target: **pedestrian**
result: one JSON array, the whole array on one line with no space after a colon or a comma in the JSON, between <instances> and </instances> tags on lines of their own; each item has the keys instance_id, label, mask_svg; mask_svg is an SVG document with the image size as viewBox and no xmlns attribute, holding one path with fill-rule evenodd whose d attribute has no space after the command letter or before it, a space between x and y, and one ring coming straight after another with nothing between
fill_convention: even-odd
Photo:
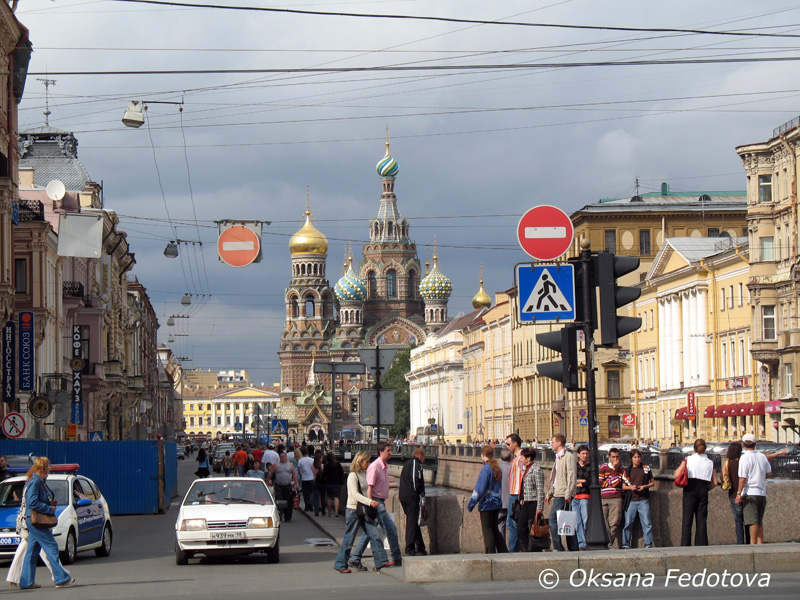
<instances>
[{"instance_id":1,"label":"pedestrian","mask_svg":"<svg viewBox=\"0 0 800 600\"><path fill-rule=\"evenodd\" d=\"M25 497L26 488L22 489L20 501L20 507L16 521L16 534L21 538L16 550L6 578L10 588L18 587L20 580L24 559L28 546L28 531L26 521L26 511L27 503ZM53 576L53 570L51 565L43 548L39 555ZM33 467L31 467L28 472L27 476L29 481L33 473Z\"/></svg>"},{"instance_id":2,"label":"pedestrian","mask_svg":"<svg viewBox=\"0 0 800 600\"><path fill-rule=\"evenodd\" d=\"M745 528L743 517L743 504L737 502L740 457L741 458L743 449L741 442L735 441L728 446L726 453L726 460L722 468L722 483L721 488L727 492L734 520L736 539L738 545L749 543L749 529Z\"/></svg>"},{"instance_id":3,"label":"pedestrian","mask_svg":"<svg viewBox=\"0 0 800 600\"><path fill-rule=\"evenodd\" d=\"M304 443L300 448L301 457L297 463L297 467L299 474L304 503L304 511L312 511L312 499L314 480L314 473L313 469L314 459L309 456L308 446Z\"/></svg>"},{"instance_id":4,"label":"pedestrian","mask_svg":"<svg viewBox=\"0 0 800 600\"><path fill-rule=\"evenodd\" d=\"M625 474L624 470L620 463L620 452L618 448L610 448L609 453L609 463L602 465L599 470L599 480L601 488L601 497L604 519L609 535L609 548L613 548L615 540L618 544L618 548L622 547L621 533L623 514L623 506Z\"/></svg>"},{"instance_id":5,"label":"pedestrian","mask_svg":"<svg viewBox=\"0 0 800 600\"><path fill-rule=\"evenodd\" d=\"M75 580L64 569L59 560L58 545L54 538L51 527L33 526L32 521L33 512L51 516L55 515L57 503L53 493L46 484L46 480L50 472L50 460L46 457L37 457L34 461L25 490L25 500L26 504L25 515L26 525L28 532L28 546L23 561L23 565L19 585L20 589L33 589L42 587L35 582L36 568L40 551L44 551L50 563L56 588L62 588L74 584Z\"/></svg>"},{"instance_id":6,"label":"pedestrian","mask_svg":"<svg viewBox=\"0 0 800 600\"><path fill-rule=\"evenodd\" d=\"M229 451L225 450L225 455L221 461L221 468L223 469L225 477L229 477L231 472L235 469L235 465Z\"/></svg>"},{"instance_id":7,"label":"pedestrian","mask_svg":"<svg viewBox=\"0 0 800 600\"><path fill-rule=\"evenodd\" d=\"M389 492L388 462L392 453L392 445L382 441L377 444L378 458L369 465L366 474L366 480L368 487L367 493L368 497L378 501L378 512L377 523L383 528L390 547L391 557L383 566L389 567L402 565L402 557L397 536L397 531L394 521L386 509L385 502ZM364 551L369 541L368 534L363 534L356 545L352 553L351 561L360 563Z\"/></svg>"},{"instance_id":8,"label":"pedestrian","mask_svg":"<svg viewBox=\"0 0 800 600\"><path fill-rule=\"evenodd\" d=\"M282 522L290 522L292 518L294 503L294 497L297 493L298 483L298 479L296 471L293 464L288 461L286 452L282 450L279 454L279 461L271 466L267 479L267 485L274 485L276 501L284 500L287 506L283 509Z\"/></svg>"},{"instance_id":9,"label":"pedestrian","mask_svg":"<svg viewBox=\"0 0 800 600\"><path fill-rule=\"evenodd\" d=\"M570 510L572 499L576 495L577 483L577 458L566 447L566 437L560 433L551 437L551 447L555 455L555 462L548 482L544 503L552 506L548 518L554 551L565 551L558 529L557 515L559 510ZM578 551L576 536L567 536L567 546L570 551Z\"/></svg>"},{"instance_id":10,"label":"pedestrian","mask_svg":"<svg viewBox=\"0 0 800 600\"><path fill-rule=\"evenodd\" d=\"M695 522L695 546L708 546L707 524L708 502L708 492L718 485L713 463L706 454L706 442L700 438L693 443L694 452L675 471L676 478L685 470L688 475L688 484L684 489L682 498L683 504L681 546L692 546L691 542L693 522Z\"/></svg>"},{"instance_id":11,"label":"pedestrian","mask_svg":"<svg viewBox=\"0 0 800 600\"><path fill-rule=\"evenodd\" d=\"M241 445L236 445L236 451L233 456L233 460L235 465L236 475L240 477L244 475L245 472L244 467L246 463L247 459L247 453L243 449Z\"/></svg>"},{"instance_id":12,"label":"pedestrian","mask_svg":"<svg viewBox=\"0 0 800 600\"><path fill-rule=\"evenodd\" d=\"M484 464L480 472L474 489L467 507L467 511L472 511L476 505L478 506L486 554L501 553L507 552L507 546L496 525L499 511L502 505L502 500L500 492L502 473L494 455L494 446L487 445L482 448L481 457Z\"/></svg>"},{"instance_id":13,"label":"pedestrian","mask_svg":"<svg viewBox=\"0 0 800 600\"><path fill-rule=\"evenodd\" d=\"M509 478L511 466L512 454L507 448L503 448L500 453L501 457L499 464L502 473L501 484L501 495L503 504L498 514L498 529L505 540L506 536L506 523L508 515L509 503Z\"/></svg>"},{"instance_id":14,"label":"pedestrian","mask_svg":"<svg viewBox=\"0 0 800 600\"><path fill-rule=\"evenodd\" d=\"M265 476L266 474L263 470L259 461L254 460L252 464L251 469L246 472L245 476L249 478L255 478L265 480Z\"/></svg>"},{"instance_id":15,"label":"pedestrian","mask_svg":"<svg viewBox=\"0 0 800 600\"><path fill-rule=\"evenodd\" d=\"M327 502L327 514L330 516L339 517L341 487L345 480L343 468L332 451L326 454L324 468L323 472L325 481L325 495Z\"/></svg>"},{"instance_id":16,"label":"pedestrian","mask_svg":"<svg viewBox=\"0 0 800 600\"><path fill-rule=\"evenodd\" d=\"M514 433L506 437L506 447L512 454L511 464L509 474L509 486L508 513L506 523L506 529L508 533L508 551L513 553L519 551L519 542L517 528L517 519L519 508L518 503L518 499L521 489L521 479L522 475L521 460L520 454L522 441L519 435Z\"/></svg>"},{"instance_id":17,"label":"pedestrian","mask_svg":"<svg viewBox=\"0 0 800 600\"><path fill-rule=\"evenodd\" d=\"M586 541L586 536L590 499L590 492L589 488L590 476L589 451L588 446L581 445L576 448L578 461L576 469L576 494L572 502L572 510L576 512L577 518L576 534L579 550L589 550Z\"/></svg>"},{"instance_id":18,"label":"pedestrian","mask_svg":"<svg viewBox=\"0 0 800 600\"><path fill-rule=\"evenodd\" d=\"M423 474L423 466L426 456L423 448L417 447L412 454L412 458L406 461L401 472L398 494L406 519L405 544L405 552L406 556L427 555L426 549L419 523L420 509L420 503L425 499L425 484Z\"/></svg>"},{"instance_id":19,"label":"pedestrian","mask_svg":"<svg viewBox=\"0 0 800 600\"><path fill-rule=\"evenodd\" d=\"M325 465L324 454L324 450L318 449L314 453L314 462L313 466L315 477L314 486L312 494L312 503L314 507L315 516L326 515L326 484L324 472Z\"/></svg>"},{"instance_id":20,"label":"pedestrian","mask_svg":"<svg viewBox=\"0 0 800 600\"><path fill-rule=\"evenodd\" d=\"M264 452L260 446L256 445L256 446L251 453L253 457L254 460L257 461L263 465L263 461L262 460Z\"/></svg>"},{"instance_id":21,"label":"pedestrian","mask_svg":"<svg viewBox=\"0 0 800 600\"><path fill-rule=\"evenodd\" d=\"M279 461L279 455L275 450L272 445L269 445L264 453L263 452L262 460L264 463L265 470L268 470L271 466Z\"/></svg>"},{"instance_id":22,"label":"pedestrian","mask_svg":"<svg viewBox=\"0 0 800 600\"><path fill-rule=\"evenodd\" d=\"M625 524L623 530L622 549L630 549L632 533L637 516L641 524L644 538L645 548L653 548L653 542L651 512L649 501L649 490L655 483L650 467L642 463L643 456L640 449L636 448L631 451L631 466L626 469L626 477L629 485L623 485L629 496L628 506L625 512Z\"/></svg>"},{"instance_id":23,"label":"pedestrian","mask_svg":"<svg viewBox=\"0 0 800 600\"><path fill-rule=\"evenodd\" d=\"M543 471L534 463L537 452L531 446L521 450L523 470L521 492L519 500L520 507L517 522L517 527L520 544L520 551L529 552L533 550L530 540L530 534L531 528L537 517L542 513L545 497L545 488Z\"/></svg>"},{"instance_id":24,"label":"pedestrian","mask_svg":"<svg viewBox=\"0 0 800 600\"><path fill-rule=\"evenodd\" d=\"M743 506L743 523L749 530L751 545L763 544L763 518L767 502L766 495L766 479L772 476L772 469L768 459L764 454L756 451L756 437L751 433L743 435L742 442L744 449L744 454L741 458L738 471L738 485L735 503Z\"/></svg>"},{"instance_id":25,"label":"pedestrian","mask_svg":"<svg viewBox=\"0 0 800 600\"><path fill-rule=\"evenodd\" d=\"M8 474L8 463L6 455L0 455L0 482L12 476Z\"/></svg>"},{"instance_id":26,"label":"pedestrian","mask_svg":"<svg viewBox=\"0 0 800 600\"><path fill-rule=\"evenodd\" d=\"M198 478L206 478L210 476L209 461L205 448L201 448L198 453L196 460L198 463L198 468L195 474Z\"/></svg>"},{"instance_id":27,"label":"pedestrian","mask_svg":"<svg viewBox=\"0 0 800 600\"><path fill-rule=\"evenodd\" d=\"M380 538L375 521L367 520L365 515L358 515L359 504L377 509L378 501L368 497L363 492L368 486L365 473L371 460L368 452L358 452L352 461L347 479L347 499L345 519L345 533L333 567L341 573L351 573L349 566L359 571L368 571L361 561L361 555L356 558L351 556L353 543L360 527L368 538L372 548L375 566L378 571L387 565L387 556Z\"/></svg>"}]
</instances>

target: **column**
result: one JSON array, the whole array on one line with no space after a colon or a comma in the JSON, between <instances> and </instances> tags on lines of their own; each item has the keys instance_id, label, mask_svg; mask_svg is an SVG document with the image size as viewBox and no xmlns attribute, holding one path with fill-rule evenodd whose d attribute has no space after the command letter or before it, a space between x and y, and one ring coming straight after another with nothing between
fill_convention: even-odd
<instances>
[{"instance_id":1,"label":"column","mask_svg":"<svg viewBox=\"0 0 800 600\"><path fill-rule=\"evenodd\" d=\"M662 391L668 389L666 384L669 379L669 363L667 360L669 349L667 345L667 334L668 326L666 320L666 308L664 298L658 298L658 342L659 380L658 382L651 382L652 386L657 388Z\"/></svg>"},{"instance_id":2,"label":"column","mask_svg":"<svg viewBox=\"0 0 800 600\"><path fill-rule=\"evenodd\" d=\"M212 419L211 426L218 429L217 420L217 404L216 402L212 402Z\"/></svg>"},{"instance_id":3,"label":"column","mask_svg":"<svg viewBox=\"0 0 800 600\"><path fill-rule=\"evenodd\" d=\"M680 294L681 304L681 333L680 346L682 370L683 375L682 379L684 388L691 386L691 374L693 370L691 362L691 353L690 349L691 341L691 324L690 301L688 292L685 291Z\"/></svg>"},{"instance_id":4,"label":"column","mask_svg":"<svg viewBox=\"0 0 800 600\"><path fill-rule=\"evenodd\" d=\"M709 385L709 370L710 354L709 350L713 344L706 343L706 338L709 332L708 325L707 294L707 289L697 289L697 327L696 325L698 353L697 366L699 375L698 380L698 385Z\"/></svg>"},{"instance_id":5,"label":"column","mask_svg":"<svg viewBox=\"0 0 800 600\"><path fill-rule=\"evenodd\" d=\"M682 378L682 361L680 340L682 328L681 317L681 305L679 296L676 294L671 297L669 330L671 354L670 359L672 363L672 376L669 387L671 389L679 389Z\"/></svg>"}]
</instances>

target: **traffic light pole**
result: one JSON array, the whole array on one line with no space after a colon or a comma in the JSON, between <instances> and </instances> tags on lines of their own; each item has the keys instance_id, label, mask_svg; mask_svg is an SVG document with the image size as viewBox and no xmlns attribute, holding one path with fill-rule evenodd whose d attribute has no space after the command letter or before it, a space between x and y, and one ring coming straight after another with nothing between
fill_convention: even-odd
<instances>
[{"instance_id":1,"label":"traffic light pole","mask_svg":"<svg viewBox=\"0 0 800 600\"><path fill-rule=\"evenodd\" d=\"M594 331L591 314L592 296L595 292L592 280L592 254L589 241L585 238L581 243L581 252L582 300L584 309L583 322L583 329L585 341L585 360L587 407L589 423L590 469L589 483L590 499L586 536L586 544L590 550L604 550L608 548L609 538L603 515L601 493L599 481L599 455L597 439L598 432L594 359L595 346L594 341Z\"/></svg>"}]
</instances>

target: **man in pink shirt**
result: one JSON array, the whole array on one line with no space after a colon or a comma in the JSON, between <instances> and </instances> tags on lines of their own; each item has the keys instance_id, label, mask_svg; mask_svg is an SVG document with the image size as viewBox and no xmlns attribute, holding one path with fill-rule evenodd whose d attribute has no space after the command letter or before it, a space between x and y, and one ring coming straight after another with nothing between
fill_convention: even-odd
<instances>
[{"instance_id":1,"label":"man in pink shirt","mask_svg":"<svg viewBox=\"0 0 800 600\"><path fill-rule=\"evenodd\" d=\"M378 458L369 465L366 474L368 489L368 497L378 501L378 519L386 533L391 552L391 560L385 566L401 566L402 561L395 523L389 515L385 507L385 501L388 497L389 491L388 461L392 454L392 445L385 442L379 442L377 446Z\"/></svg>"}]
</instances>

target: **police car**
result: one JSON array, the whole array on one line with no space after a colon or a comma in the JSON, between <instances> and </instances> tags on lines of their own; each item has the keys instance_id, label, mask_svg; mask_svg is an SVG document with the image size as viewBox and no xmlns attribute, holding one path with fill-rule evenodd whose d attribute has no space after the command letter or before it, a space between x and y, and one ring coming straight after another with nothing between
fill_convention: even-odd
<instances>
[{"instance_id":1,"label":"police car","mask_svg":"<svg viewBox=\"0 0 800 600\"><path fill-rule=\"evenodd\" d=\"M55 495L57 502L56 513L59 522L53 529L53 534L58 544L61 562L65 564L73 563L78 552L94 549L97 556L106 557L110 555L113 536L113 531L107 502L93 481L77 473L79 465L75 464L53 464L46 483ZM26 467L8 467L9 474L16 472L21 474L0 482L0 558L12 558L21 540L16 533L16 522L27 471Z\"/></svg>"}]
</instances>

